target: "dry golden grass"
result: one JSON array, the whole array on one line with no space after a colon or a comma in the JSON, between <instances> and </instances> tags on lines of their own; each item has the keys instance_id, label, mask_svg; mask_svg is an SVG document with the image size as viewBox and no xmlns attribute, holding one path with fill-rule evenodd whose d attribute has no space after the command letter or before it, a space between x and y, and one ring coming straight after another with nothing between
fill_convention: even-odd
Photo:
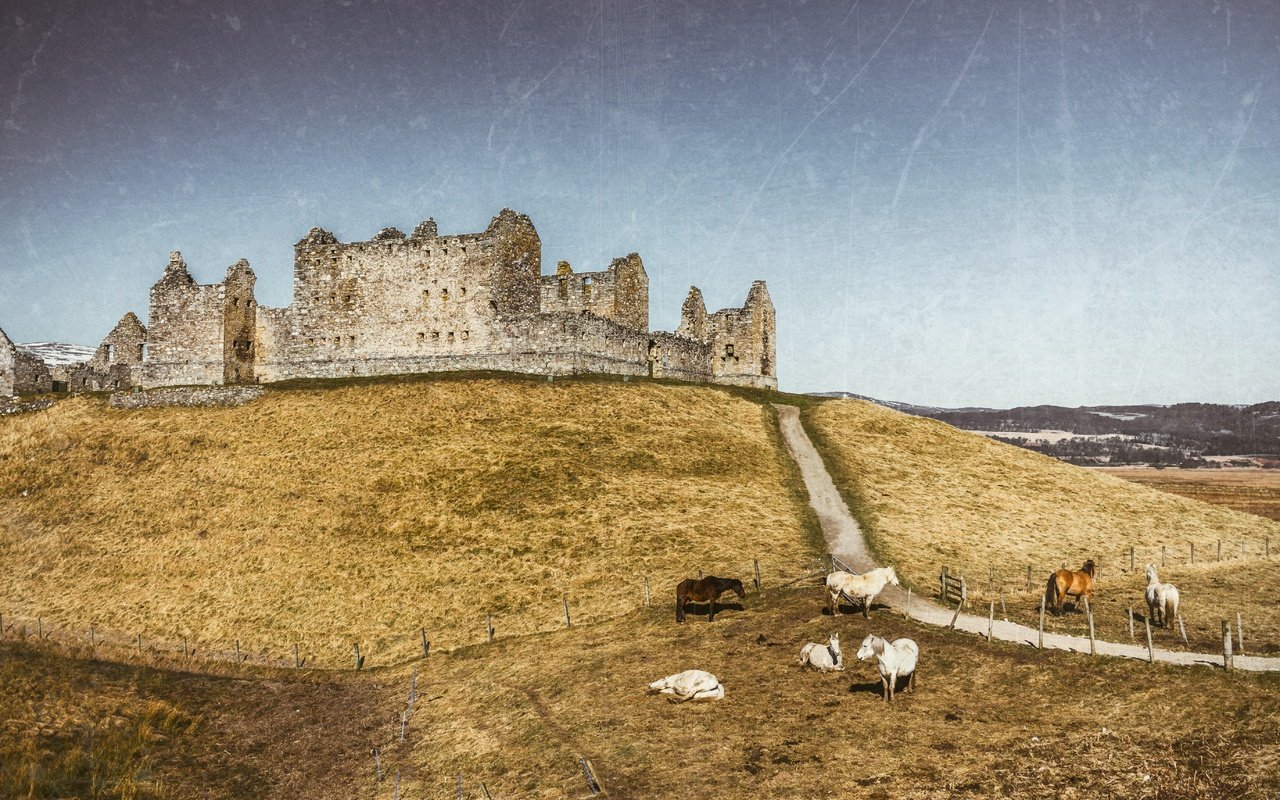
<instances>
[{"instance_id":1,"label":"dry golden grass","mask_svg":"<svg viewBox=\"0 0 1280 800\"><path fill-rule=\"evenodd\" d=\"M1138 483L1193 499L1280 521L1280 469L1136 469L1104 468L1100 471Z\"/></svg>"},{"instance_id":2,"label":"dry golden grass","mask_svg":"<svg viewBox=\"0 0 1280 800\"><path fill-rule=\"evenodd\" d=\"M356 785L373 785L369 746L392 735L392 719L402 698L367 673L252 670L223 670L232 674L204 675L170 667L118 664L87 658L85 653L10 641L0 642L0 798L234 799L266 797L350 798Z\"/></svg>"},{"instance_id":3,"label":"dry golden grass","mask_svg":"<svg viewBox=\"0 0 1280 800\"><path fill-rule=\"evenodd\" d=\"M1280 585L1280 553L1269 562L1258 558L1267 535L1280 546L1280 523L1172 495L965 432L934 420L909 416L864 402L838 401L816 405L803 418L835 478L868 531L876 553L922 593L936 594L938 574L943 564L966 576L975 605L981 607L1004 591L1012 619L1036 611L1048 574L1065 563L1076 570L1087 557L1100 562L1100 580L1094 604L1095 616L1111 639L1122 621L1127 639L1127 605L1141 611L1145 563L1160 563L1160 547L1164 544L1171 568L1189 559L1191 542L1196 544L1198 562L1217 556L1217 541L1223 540L1225 564L1189 567L1183 597L1188 620L1209 630L1238 611L1253 622L1256 643L1266 648L1280 646L1275 620L1280 619L1272 586ZM1069 618L1050 623L1050 628L1081 631L1080 622ZM1161 579L1178 582L1182 575L1168 567ZM1135 576L1129 576L1129 549L1135 547ZM1246 541L1248 559L1239 560L1239 542ZM1026 569L1032 567L1031 592L1026 589Z\"/></svg>"},{"instance_id":4,"label":"dry golden grass","mask_svg":"<svg viewBox=\"0 0 1280 800\"><path fill-rule=\"evenodd\" d=\"M678 626L657 609L595 626L469 648L428 664L419 684L431 687L416 709L408 746L387 758L412 776L408 796L449 797L460 774L471 797L482 780L494 797L569 798L587 795L576 757L590 757L614 798L706 796L925 798L981 797L1270 798L1280 787L1280 675L1251 675L1037 651L909 624L889 614L834 619L824 616L820 589L748 595L744 610ZM919 686L885 710L874 667L852 657L868 631L916 639L922 651ZM648 681L695 666L715 673L727 688L724 701L677 705L644 693ZM825 675L799 669L796 656L805 641L824 641L833 628L841 631L848 671Z\"/></svg>"},{"instance_id":5,"label":"dry golden grass","mask_svg":"<svg viewBox=\"0 0 1280 800\"><path fill-rule=\"evenodd\" d=\"M492 612L499 637L557 626L565 593L577 622L606 617L642 603L642 576L650 576L655 603L668 604L674 582L700 569L749 579L751 560L759 557L767 584L801 572L815 552L814 524L768 407L712 388L622 382L452 378L278 390L243 408L112 410L100 398L78 397L41 412L0 420L0 612L83 633L91 623L118 636L177 644L187 634L203 649L230 650L238 638L244 650L283 659L297 641L313 664L347 666L354 641L375 665L418 653L418 628L425 624L436 648L483 639L486 612Z\"/></svg>"}]
</instances>

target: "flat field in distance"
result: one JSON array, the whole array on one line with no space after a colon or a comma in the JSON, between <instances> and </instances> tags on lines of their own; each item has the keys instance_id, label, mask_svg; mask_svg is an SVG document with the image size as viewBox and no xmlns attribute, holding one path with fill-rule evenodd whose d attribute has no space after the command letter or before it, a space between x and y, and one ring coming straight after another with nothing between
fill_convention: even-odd
<instances>
[{"instance_id":1,"label":"flat field in distance","mask_svg":"<svg viewBox=\"0 0 1280 800\"><path fill-rule=\"evenodd\" d=\"M1003 594L1010 619L1034 621L1049 573L1065 564L1075 570L1089 557L1101 566L1093 604L1098 635L1118 641L1128 641L1128 607L1144 613L1145 564L1166 564L1159 576L1180 586L1191 646L1214 653L1220 650L1220 622L1241 613L1252 652L1280 652L1280 604L1266 587L1280 584L1280 552L1262 559L1266 537L1280 550L1280 523L1156 490L1097 471L1077 467L928 419L910 416L864 402L844 400L814 405L803 417L837 483L868 532L874 551L922 594L936 595L941 567L966 577L973 605L981 611ZM1086 630L1083 614L1051 618L1046 629L1080 634ZM1161 645L1181 646L1165 633ZM1130 572L1129 548L1134 547L1134 571ZM1222 541L1222 561L1217 561L1218 541Z\"/></svg>"},{"instance_id":2,"label":"flat field in distance","mask_svg":"<svg viewBox=\"0 0 1280 800\"><path fill-rule=\"evenodd\" d=\"M566 596L576 623L609 616L643 605L643 578L649 577L654 605L671 608L675 582L699 571L751 579L752 559L759 559L766 586L805 573L823 548L794 466L779 443L772 407L711 388L583 379L562 381L452 377L268 390L261 399L237 408L110 409L101 397L74 397L44 411L0 419L0 611L7 621L84 636L92 625L117 644L180 647L184 635L203 651L233 649L291 663L294 642L314 665L350 666L356 641L371 666L419 654L422 625L437 648L483 641L488 612L500 637L562 626Z\"/></svg>"},{"instance_id":3,"label":"flat field in distance","mask_svg":"<svg viewBox=\"0 0 1280 800\"><path fill-rule=\"evenodd\" d=\"M1098 471L1185 497L1280 521L1280 469L1169 469L1098 468Z\"/></svg>"}]
</instances>

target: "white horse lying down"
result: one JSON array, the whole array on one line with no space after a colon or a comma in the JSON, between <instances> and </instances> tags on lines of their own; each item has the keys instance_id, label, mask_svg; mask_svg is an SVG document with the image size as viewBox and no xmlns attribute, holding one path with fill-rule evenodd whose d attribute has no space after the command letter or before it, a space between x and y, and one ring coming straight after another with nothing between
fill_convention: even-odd
<instances>
[{"instance_id":1,"label":"white horse lying down","mask_svg":"<svg viewBox=\"0 0 1280 800\"><path fill-rule=\"evenodd\" d=\"M858 660L866 660L874 655L881 678L885 702L893 700L898 677L908 677L907 691L913 691L916 670L919 654L919 648L913 640L904 638L896 640L890 644L882 638L869 634L863 641L857 655Z\"/></svg>"},{"instance_id":2,"label":"white horse lying down","mask_svg":"<svg viewBox=\"0 0 1280 800\"><path fill-rule=\"evenodd\" d=\"M889 566L871 570L860 575L839 571L831 573L827 576L826 581L832 615L839 615L839 599L842 592L852 599L861 601L865 619L875 598L887 584L900 585L893 567Z\"/></svg>"},{"instance_id":3,"label":"white horse lying down","mask_svg":"<svg viewBox=\"0 0 1280 800\"><path fill-rule=\"evenodd\" d=\"M724 688L713 674L700 670L686 670L686 671L669 676L649 684L649 689L663 694L675 696L674 702L682 702L694 699L720 699L724 697Z\"/></svg>"},{"instance_id":4,"label":"white horse lying down","mask_svg":"<svg viewBox=\"0 0 1280 800\"><path fill-rule=\"evenodd\" d=\"M1160 582L1154 564L1148 564L1145 569L1148 582L1145 592L1145 597L1148 608L1148 617L1156 624L1168 628L1178 616L1179 594L1178 589L1172 584Z\"/></svg>"},{"instance_id":5,"label":"white horse lying down","mask_svg":"<svg viewBox=\"0 0 1280 800\"><path fill-rule=\"evenodd\" d=\"M808 643L802 648L799 663L803 666L811 666L821 672L840 671L844 669L838 633L832 633L826 646L812 642Z\"/></svg>"}]
</instances>

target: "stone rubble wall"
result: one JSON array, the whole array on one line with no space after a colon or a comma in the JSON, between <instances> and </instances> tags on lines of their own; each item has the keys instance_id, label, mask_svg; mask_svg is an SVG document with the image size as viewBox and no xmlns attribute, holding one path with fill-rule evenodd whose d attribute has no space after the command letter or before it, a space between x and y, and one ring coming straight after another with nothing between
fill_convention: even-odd
<instances>
[{"instance_id":1,"label":"stone rubble wall","mask_svg":"<svg viewBox=\"0 0 1280 800\"><path fill-rule=\"evenodd\" d=\"M132 409L166 407L225 406L239 406L261 397L265 390L258 386L205 386L203 387L173 387L154 390L112 394L108 402L110 407L120 409Z\"/></svg>"}]
</instances>

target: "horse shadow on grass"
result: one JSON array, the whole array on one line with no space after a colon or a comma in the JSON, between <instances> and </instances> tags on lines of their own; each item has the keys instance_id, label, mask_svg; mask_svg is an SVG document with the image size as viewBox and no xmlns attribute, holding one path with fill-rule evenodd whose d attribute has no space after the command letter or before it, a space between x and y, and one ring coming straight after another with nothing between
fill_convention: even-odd
<instances>
[{"instance_id":1,"label":"horse shadow on grass","mask_svg":"<svg viewBox=\"0 0 1280 800\"><path fill-rule=\"evenodd\" d=\"M684 611L686 617L706 617L708 613L708 604L690 602L685 604ZM715 613L718 615L725 611L744 611L744 606L740 603L727 603L715 602Z\"/></svg>"},{"instance_id":2,"label":"horse shadow on grass","mask_svg":"<svg viewBox=\"0 0 1280 800\"><path fill-rule=\"evenodd\" d=\"M852 605L842 602L839 606L840 615L852 616L856 615L861 616L863 612L862 604ZM879 602L873 602L868 612L873 612L879 609L887 609L891 608L887 604ZM823 616L833 616L828 604L822 610Z\"/></svg>"},{"instance_id":3,"label":"horse shadow on grass","mask_svg":"<svg viewBox=\"0 0 1280 800\"><path fill-rule=\"evenodd\" d=\"M851 684L848 689L848 693L856 695L865 693L872 694L878 698L883 697L883 685L879 680L868 682Z\"/></svg>"}]
</instances>

